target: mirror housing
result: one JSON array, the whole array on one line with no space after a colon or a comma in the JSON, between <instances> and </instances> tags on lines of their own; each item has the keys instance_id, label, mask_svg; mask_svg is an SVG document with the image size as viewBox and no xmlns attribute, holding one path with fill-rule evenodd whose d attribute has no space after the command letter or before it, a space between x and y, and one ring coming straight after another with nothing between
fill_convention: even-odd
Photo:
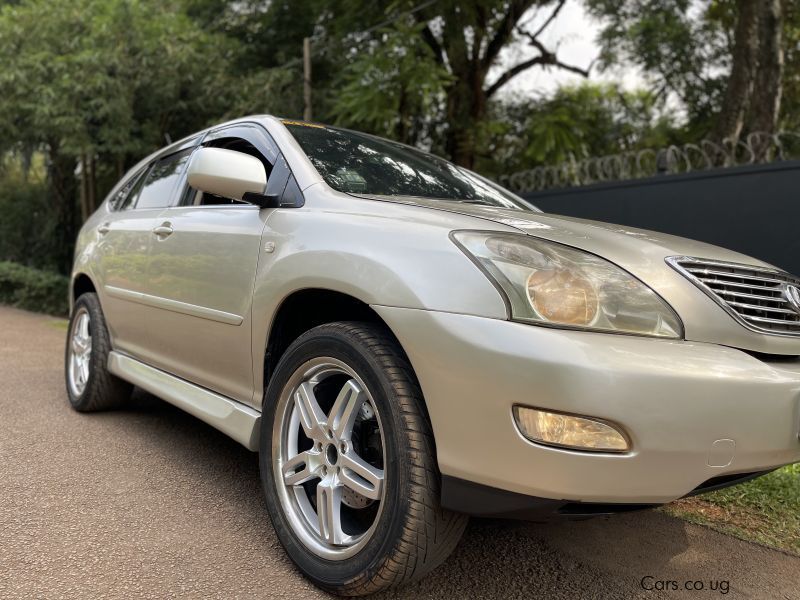
<instances>
[{"instance_id":1,"label":"mirror housing","mask_svg":"<svg viewBox=\"0 0 800 600\"><path fill-rule=\"evenodd\" d=\"M187 179L190 186L201 191L228 198L247 201L244 195L263 194L267 184L267 175L263 163L258 159L245 153L219 148L203 147L194 152L187 170Z\"/></svg>"}]
</instances>

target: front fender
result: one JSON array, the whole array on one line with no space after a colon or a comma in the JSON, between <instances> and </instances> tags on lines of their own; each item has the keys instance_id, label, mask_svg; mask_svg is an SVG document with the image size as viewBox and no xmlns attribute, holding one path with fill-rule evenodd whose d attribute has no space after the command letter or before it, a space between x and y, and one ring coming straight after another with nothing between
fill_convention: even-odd
<instances>
[{"instance_id":1,"label":"front fender","mask_svg":"<svg viewBox=\"0 0 800 600\"><path fill-rule=\"evenodd\" d=\"M371 305L438 311L504 319L508 316L503 298L487 278L450 240L449 234L453 229L477 227L473 219L439 211L347 196L339 200L341 205L329 210L324 198L308 199L305 209L276 209L269 218L263 235L253 299L253 356L255 365L263 364L265 348L273 318L284 299L294 292L304 289L323 289L343 293ZM262 384L256 368L256 386ZM485 229L486 222L481 221L476 224Z\"/></svg>"}]
</instances>

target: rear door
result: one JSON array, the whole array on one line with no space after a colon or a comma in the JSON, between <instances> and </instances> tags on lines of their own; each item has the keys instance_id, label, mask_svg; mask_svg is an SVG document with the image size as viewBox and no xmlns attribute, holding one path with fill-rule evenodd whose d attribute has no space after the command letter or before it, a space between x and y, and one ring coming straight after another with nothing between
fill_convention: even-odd
<instances>
[{"instance_id":1,"label":"rear door","mask_svg":"<svg viewBox=\"0 0 800 600\"><path fill-rule=\"evenodd\" d=\"M115 202L107 220L98 227L98 280L102 282L101 298L105 315L116 349L147 362L151 361L150 329L148 325L149 308L143 296L148 287L147 275L148 257L154 238L153 230L157 227L157 217L171 203L174 191L192 148L184 148L151 162L122 187L120 201Z\"/></svg>"},{"instance_id":2,"label":"rear door","mask_svg":"<svg viewBox=\"0 0 800 600\"><path fill-rule=\"evenodd\" d=\"M254 282L259 258L261 236L268 218L273 210L198 192L184 184L178 205L165 209L156 220L162 234L154 236L148 267L148 293L156 308L149 316L153 366L239 401L251 404L253 396L253 380L251 342L251 306ZM277 148L264 130L257 126L238 125L211 132L204 140L203 145L221 147L248 153L261 159L270 177L268 189L281 169L272 169L278 156Z\"/></svg>"}]
</instances>

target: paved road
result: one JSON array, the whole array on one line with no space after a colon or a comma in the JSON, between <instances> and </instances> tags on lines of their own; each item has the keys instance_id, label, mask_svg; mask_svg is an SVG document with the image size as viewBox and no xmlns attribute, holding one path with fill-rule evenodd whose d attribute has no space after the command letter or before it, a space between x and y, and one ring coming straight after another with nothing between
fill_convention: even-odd
<instances>
[{"instance_id":1,"label":"paved road","mask_svg":"<svg viewBox=\"0 0 800 600\"><path fill-rule=\"evenodd\" d=\"M256 456L204 424L150 396L138 393L128 411L83 416L68 409L62 377L63 324L50 318L0 307L0 598L313 598L326 596L306 583L285 557L268 520L259 486ZM687 582L730 582L728 597L800 599L800 561L651 511L603 520L542 526L511 526L498 522L472 522L459 548L441 568L419 584L382 595L386 598L709 598L723 595L720 591L660 592L642 590L641 580L652 586L659 580L675 581L681 589Z\"/></svg>"}]
</instances>

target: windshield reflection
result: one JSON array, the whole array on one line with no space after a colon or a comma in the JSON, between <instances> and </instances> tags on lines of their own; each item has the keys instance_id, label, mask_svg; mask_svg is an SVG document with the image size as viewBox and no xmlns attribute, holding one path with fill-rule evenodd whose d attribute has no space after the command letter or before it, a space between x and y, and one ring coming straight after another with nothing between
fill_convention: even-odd
<instances>
[{"instance_id":1,"label":"windshield reflection","mask_svg":"<svg viewBox=\"0 0 800 600\"><path fill-rule=\"evenodd\" d=\"M328 185L340 192L378 196L407 196L439 199L530 211L535 209L517 196L474 173L428 153L398 143L357 132L313 124L283 121Z\"/></svg>"}]
</instances>

